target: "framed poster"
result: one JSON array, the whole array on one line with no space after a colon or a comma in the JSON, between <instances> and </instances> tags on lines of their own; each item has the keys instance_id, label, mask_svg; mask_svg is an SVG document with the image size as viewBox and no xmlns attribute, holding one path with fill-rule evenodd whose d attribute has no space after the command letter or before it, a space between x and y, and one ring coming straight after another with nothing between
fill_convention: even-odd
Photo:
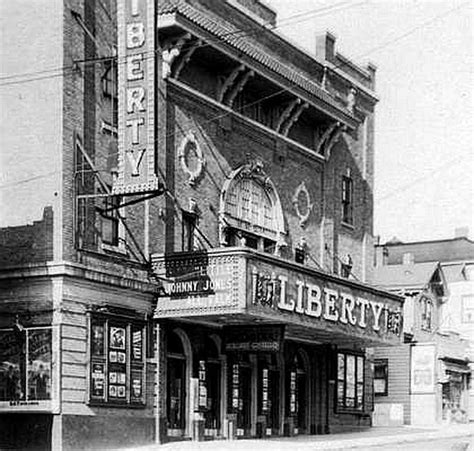
<instances>
[{"instance_id":1,"label":"framed poster","mask_svg":"<svg viewBox=\"0 0 474 451\"><path fill-rule=\"evenodd\" d=\"M121 327L110 327L110 333L109 344L110 348L119 349L120 349L124 350L126 341L125 336L125 328Z\"/></svg>"},{"instance_id":2,"label":"framed poster","mask_svg":"<svg viewBox=\"0 0 474 451\"><path fill-rule=\"evenodd\" d=\"M110 404L116 406L126 406L132 403L137 406L145 406L144 378L145 370L144 335L145 331L143 322L135 321L127 321L115 318L110 315L101 314L92 316L90 324L90 373L89 403L99 405Z\"/></svg>"},{"instance_id":3,"label":"framed poster","mask_svg":"<svg viewBox=\"0 0 474 451\"><path fill-rule=\"evenodd\" d=\"M105 364L101 363L92 363L92 384L91 393L93 397L103 399L105 396Z\"/></svg>"}]
</instances>

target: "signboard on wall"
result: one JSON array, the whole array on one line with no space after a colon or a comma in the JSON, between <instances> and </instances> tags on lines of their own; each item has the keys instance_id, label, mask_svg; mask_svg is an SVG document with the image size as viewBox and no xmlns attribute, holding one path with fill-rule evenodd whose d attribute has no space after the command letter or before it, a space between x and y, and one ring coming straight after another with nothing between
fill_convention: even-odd
<instances>
[{"instance_id":1,"label":"signboard on wall","mask_svg":"<svg viewBox=\"0 0 474 451\"><path fill-rule=\"evenodd\" d=\"M225 344L225 348L226 352L278 352L282 349L284 332L284 326L280 325L270 325L248 326L240 325L238 326L228 326L224 328Z\"/></svg>"},{"instance_id":2,"label":"signboard on wall","mask_svg":"<svg viewBox=\"0 0 474 451\"><path fill-rule=\"evenodd\" d=\"M113 187L113 194L131 194L156 191L159 187L156 169L155 134L155 35L155 2L151 0L118 0L117 4L118 20L118 69L119 91L119 113L118 132L119 136L118 175Z\"/></svg>"},{"instance_id":3,"label":"signboard on wall","mask_svg":"<svg viewBox=\"0 0 474 451\"><path fill-rule=\"evenodd\" d=\"M411 347L411 393L433 393L435 389L435 345L416 345Z\"/></svg>"},{"instance_id":4,"label":"signboard on wall","mask_svg":"<svg viewBox=\"0 0 474 451\"><path fill-rule=\"evenodd\" d=\"M329 331L341 332L379 340L399 342L402 330L403 316L400 304L381 293L375 293L355 284L343 284L338 281L317 274L303 273L297 269L281 267L255 259L247 266L250 291L247 298L253 310L277 318L284 314L288 321L294 321L306 325L317 325Z\"/></svg>"}]
</instances>

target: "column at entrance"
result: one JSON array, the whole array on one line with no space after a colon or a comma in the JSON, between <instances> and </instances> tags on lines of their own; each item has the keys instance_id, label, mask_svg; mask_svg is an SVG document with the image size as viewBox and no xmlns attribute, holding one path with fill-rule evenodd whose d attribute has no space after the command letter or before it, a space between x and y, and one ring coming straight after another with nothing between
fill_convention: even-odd
<instances>
[{"instance_id":1,"label":"column at entrance","mask_svg":"<svg viewBox=\"0 0 474 451\"><path fill-rule=\"evenodd\" d=\"M228 356L228 383L227 387L228 399L228 412L227 416L228 424L228 434L229 438L236 437L251 437L252 417L252 366L248 354L234 354Z\"/></svg>"}]
</instances>

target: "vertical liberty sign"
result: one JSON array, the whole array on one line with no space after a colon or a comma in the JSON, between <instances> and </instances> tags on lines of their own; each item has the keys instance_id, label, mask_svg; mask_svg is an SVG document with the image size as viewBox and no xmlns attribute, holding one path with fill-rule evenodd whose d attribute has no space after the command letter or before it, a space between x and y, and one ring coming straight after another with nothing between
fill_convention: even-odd
<instances>
[{"instance_id":1,"label":"vertical liberty sign","mask_svg":"<svg viewBox=\"0 0 474 451\"><path fill-rule=\"evenodd\" d=\"M112 190L113 194L131 194L158 190L159 186L156 170L155 139L155 91L154 87L155 77L155 0L118 0L117 5L118 31L118 69L119 91L119 112L118 175Z\"/></svg>"}]
</instances>

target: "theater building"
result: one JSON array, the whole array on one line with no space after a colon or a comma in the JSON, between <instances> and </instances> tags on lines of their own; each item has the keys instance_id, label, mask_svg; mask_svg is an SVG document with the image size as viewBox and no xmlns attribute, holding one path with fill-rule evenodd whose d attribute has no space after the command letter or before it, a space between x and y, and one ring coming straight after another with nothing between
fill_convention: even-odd
<instances>
[{"instance_id":1,"label":"theater building","mask_svg":"<svg viewBox=\"0 0 474 451\"><path fill-rule=\"evenodd\" d=\"M6 56L19 65L13 73L23 73L37 53L44 56L37 69L67 68L59 74L10 82L5 101L13 112L2 124L12 182L3 193L16 202L2 203L0 269L0 430L0 448L94 449L187 439L237 438L326 433L370 427L373 404L372 354L366 348L400 344L403 318L403 298L371 286L373 267L373 216L375 65L360 66L336 51L335 37L328 32L317 38L314 52L304 51L278 34L275 11L257 0L159 0L111 1L55 0L39 1L27 8L18 4L7 10ZM50 121L36 111L57 111Z\"/></svg>"},{"instance_id":2,"label":"theater building","mask_svg":"<svg viewBox=\"0 0 474 451\"><path fill-rule=\"evenodd\" d=\"M359 67L335 51L335 39L330 33L318 37L314 54L305 53L271 30L243 33L265 23L275 24L274 12L260 2L229 1L217 7L213 2L162 3L158 10L158 38L163 51L161 68L163 145L162 164L167 193L162 199L166 241L164 252L152 253L152 268L163 284L158 295L154 318L157 323L158 412L157 437L160 441L189 437L200 439L327 433L370 426L373 404L371 356L365 351L368 346L399 344L402 318L402 299L371 287L372 253L373 142L375 67Z\"/></svg>"}]
</instances>

